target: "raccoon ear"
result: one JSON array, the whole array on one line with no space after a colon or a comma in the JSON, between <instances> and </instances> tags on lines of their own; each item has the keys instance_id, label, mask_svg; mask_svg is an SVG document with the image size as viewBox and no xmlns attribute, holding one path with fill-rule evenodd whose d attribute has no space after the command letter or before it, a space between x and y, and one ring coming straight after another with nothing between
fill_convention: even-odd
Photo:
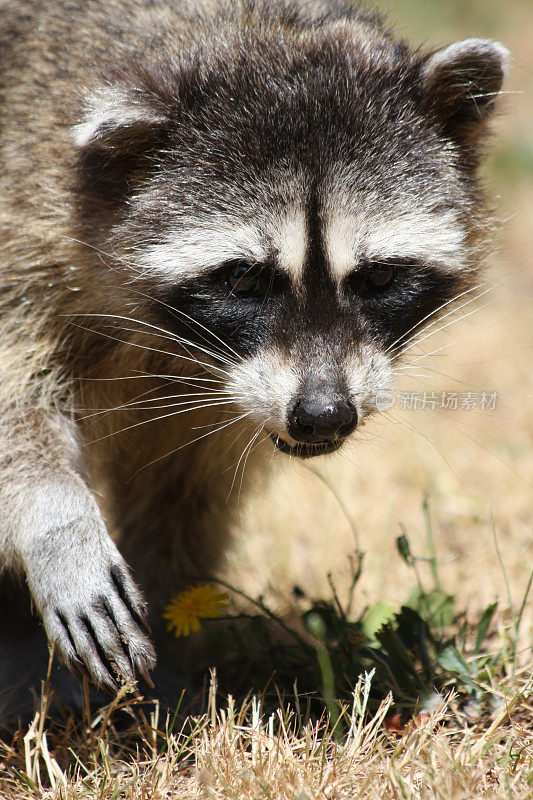
<instances>
[{"instance_id":1,"label":"raccoon ear","mask_svg":"<svg viewBox=\"0 0 533 800\"><path fill-rule=\"evenodd\" d=\"M452 44L428 56L423 65L422 76L425 96L440 119L448 135L455 139L474 138L482 130L482 124L493 112L496 100L509 69L510 54L507 48L499 42L482 39L469 39Z\"/></svg>"},{"instance_id":2,"label":"raccoon ear","mask_svg":"<svg viewBox=\"0 0 533 800\"><path fill-rule=\"evenodd\" d=\"M72 130L73 141L80 151L80 177L82 184L88 192L109 199L118 199L126 193L136 177L147 170L149 162L148 157L159 141L168 117L162 100L144 90L118 85L101 86L86 95L81 120Z\"/></svg>"},{"instance_id":3,"label":"raccoon ear","mask_svg":"<svg viewBox=\"0 0 533 800\"><path fill-rule=\"evenodd\" d=\"M154 97L134 88L117 86L103 86L86 95L81 121L73 129L73 141L80 148L91 147L109 149L115 148L122 142L131 141L138 137L145 138L150 131L167 121L161 106Z\"/></svg>"}]
</instances>

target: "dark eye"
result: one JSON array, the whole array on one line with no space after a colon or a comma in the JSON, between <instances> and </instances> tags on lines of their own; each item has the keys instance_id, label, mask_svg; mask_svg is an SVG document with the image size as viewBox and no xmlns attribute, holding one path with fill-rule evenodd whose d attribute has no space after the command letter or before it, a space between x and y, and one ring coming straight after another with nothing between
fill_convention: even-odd
<instances>
[{"instance_id":1,"label":"dark eye","mask_svg":"<svg viewBox=\"0 0 533 800\"><path fill-rule=\"evenodd\" d=\"M362 278L360 290L366 293L375 293L380 292L390 287L396 276L396 270L394 264L376 262L370 265L367 269Z\"/></svg>"},{"instance_id":2,"label":"dark eye","mask_svg":"<svg viewBox=\"0 0 533 800\"><path fill-rule=\"evenodd\" d=\"M226 281L233 294L242 297L255 297L259 298L264 297L269 293L272 285L272 272L262 264L250 264L247 262L238 260L230 262L226 265Z\"/></svg>"}]
</instances>

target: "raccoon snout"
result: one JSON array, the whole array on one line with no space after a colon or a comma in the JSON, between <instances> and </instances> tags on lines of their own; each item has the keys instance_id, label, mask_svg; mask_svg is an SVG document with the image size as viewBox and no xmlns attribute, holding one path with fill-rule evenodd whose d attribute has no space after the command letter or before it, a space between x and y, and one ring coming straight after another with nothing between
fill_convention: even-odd
<instances>
[{"instance_id":1,"label":"raccoon snout","mask_svg":"<svg viewBox=\"0 0 533 800\"><path fill-rule=\"evenodd\" d=\"M288 432L292 438L299 442L314 443L330 442L346 436L354 430L358 420L357 411L351 402L345 399L337 399L326 401L313 398L304 398L296 401L289 410L287 425Z\"/></svg>"}]
</instances>

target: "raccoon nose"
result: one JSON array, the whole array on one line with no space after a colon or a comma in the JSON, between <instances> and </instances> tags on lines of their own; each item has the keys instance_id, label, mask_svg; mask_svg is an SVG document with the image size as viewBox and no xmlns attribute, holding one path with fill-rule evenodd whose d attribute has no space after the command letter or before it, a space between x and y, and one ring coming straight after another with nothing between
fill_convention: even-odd
<instances>
[{"instance_id":1,"label":"raccoon nose","mask_svg":"<svg viewBox=\"0 0 533 800\"><path fill-rule=\"evenodd\" d=\"M311 443L319 443L328 442L347 435L353 431L357 424L357 413L355 408L348 400L336 400L328 402L324 402L311 399L301 399L294 404L289 413L287 428L291 437L297 441Z\"/></svg>"}]
</instances>

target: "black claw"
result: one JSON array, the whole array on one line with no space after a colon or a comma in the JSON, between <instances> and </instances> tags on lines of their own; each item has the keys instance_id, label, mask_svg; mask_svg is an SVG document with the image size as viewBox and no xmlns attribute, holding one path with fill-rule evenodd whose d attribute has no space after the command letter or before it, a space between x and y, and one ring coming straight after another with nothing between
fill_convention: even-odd
<instances>
[{"instance_id":1,"label":"black claw","mask_svg":"<svg viewBox=\"0 0 533 800\"><path fill-rule=\"evenodd\" d=\"M86 678L89 682L93 683L93 679L85 665L84 662L76 658L76 660L70 660L68 663L69 668L73 674L77 676L80 679Z\"/></svg>"},{"instance_id":2,"label":"black claw","mask_svg":"<svg viewBox=\"0 0 533 800\"><path fill-rule=\"evenodd\" d=\"M129 596L125 586L124 578L120 570L117 566L113 566L110 571L111 577L121 600L127 608L135 622L141 627L145 629L150 636L151 634L151 630L147 622L137 609Z\"/></svg>"},{"instance_id":3,"label":"black claw","mask_svg":"<svg viewBox=\"0 0 533 800\"><path fill-rule=\"evenodd\" d=\"M112 607L109 603L106 598L102 598L102 605L103 609L114 625L117 632L122 650L130 665L135 677L138 673L151 690L155 688L145 664L137 660L135 660L127 643L127 637L121 631L117 621Z\"/></svg>"},{"instance_id":4,"label":"black claw","mask_svg":"<svg viewBox=\"0 0 533 800\"><path fill-rule=\"evenodd\" d=\"M101 663L105 671L109 676L109 680L104 683L115 692L118 690L118 685L114 677L115 669L113 664L108 657L98 639L92 623L87 616L84 615L79 618L82 624L91 638Z\"/></svg>"},{"instance_id":5,"label":"black claw","mask_svg":"<svg viewBox=\"0 0 533 800\"><path fill-rule=\"evenodd\" d=\"M62 626L72 648L79 662L81 662L81 659L77 649L73 638L66 618L63 613L56 609L56 615L60 622Z\"/></svg>"},{"instance_id":6,"label":"black claw","mask_svg":"<svg viewBox=\"0 0 533 800\"><path fill-rule=\"evenodd\" d=\"M142 626L149 636L153 635L152 634L152 630L145 617L141 616L140 617L140 621Z\"/></svg>"},{"instance_id":7,"label":"black claw","mask_svg":"<svg viewBox=\"0 0 533 800\"><path fill-rule=\"evenodd\" d=\"M154 689L155 686L147 669L145 665L140 662L137 666L137 670L140 675L144 681L150 689Z\"/></svg>"},{"instance_id":8,"label":"black claw","mask_svg":"<svg viewBox=\"0 0 533 800\"><path fill-rule=\"evenodd\" d=\"M111 696L115 696L119 689L117 682L113 681L112 682L108 679L102 680L93 678L92 681L97 687L98 690L103 693Z\"/></svg>"},{"instance_id":9,"label":"black claw","mask_svg":"<svg viewBox=\"0 0 533 800\"><path fill-rule=\"evenodd\" d=\"M116 629L117 638L123 653L131 667L132 674L135 675L136 669L130 650L127 643L127 637L121 630L118 623L111 605L106 598L102 598L102 606L104 611Z\"/></svg>"}]
</instances>

